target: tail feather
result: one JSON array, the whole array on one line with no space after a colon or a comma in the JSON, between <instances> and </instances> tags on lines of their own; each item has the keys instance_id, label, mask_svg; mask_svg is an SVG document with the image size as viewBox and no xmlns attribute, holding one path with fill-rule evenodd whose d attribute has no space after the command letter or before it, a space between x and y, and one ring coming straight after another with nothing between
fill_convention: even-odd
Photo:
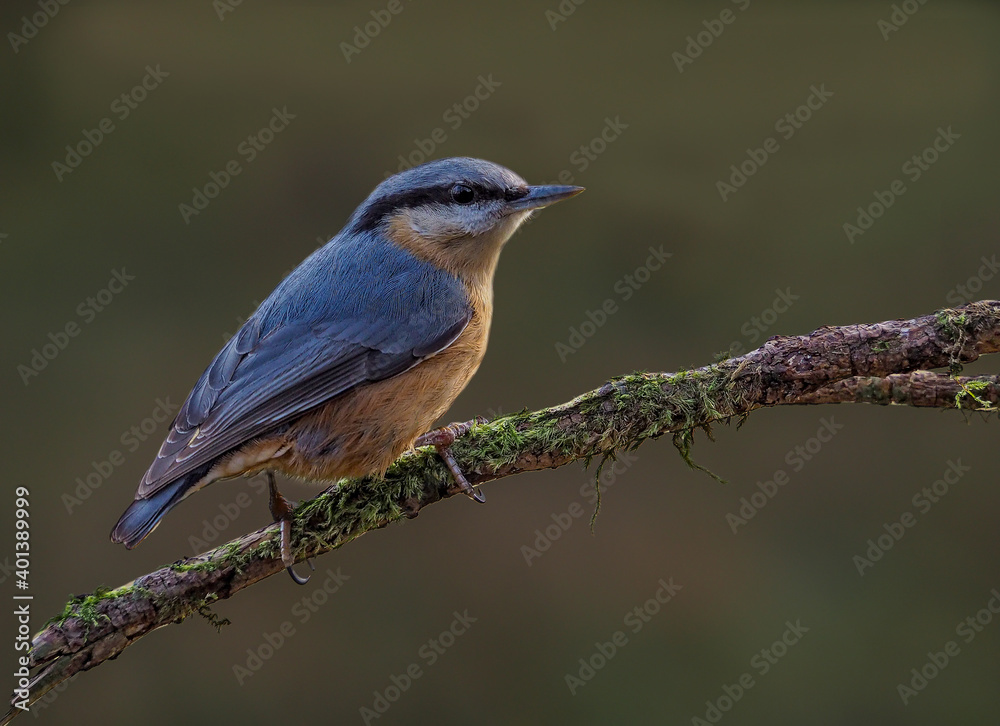
<instances>
[{"instance_id":1,"label":"tail feather","mask_svg":"<svg viewBox=\"0 0 1000 726\"><path fill-rule=\"evenodd\" d=\"M111 533L111 540L116 543L122 543L130 550L135 547L156 528L162 517L184 498L192 489L195 484L205 472L195 471L165 486L147 498L136 498L122 515Z\"/></svg>"}]
</instances>

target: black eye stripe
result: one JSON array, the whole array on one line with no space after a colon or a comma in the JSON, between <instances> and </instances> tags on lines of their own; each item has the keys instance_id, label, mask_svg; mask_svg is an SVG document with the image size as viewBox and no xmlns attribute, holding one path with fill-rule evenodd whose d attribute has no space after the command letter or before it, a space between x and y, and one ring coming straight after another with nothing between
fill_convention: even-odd
<instances>
[{"instance_id":1,"label":"black eye stripe","mask_svg":"<svg viewBox=\"0 0 1000 726\"><path fill-rule=\"evenodd\" d=\"M377 200L368 206L364 213L355 223L354 228L359 231L375 229L386 216L401 209L412 208L430 204L452 205L456 203L452 196L452 190L456 184L462 184L474 190L477 200L498 200L513 201L528 195L527 187L513 188L502 188L465 181L460 181L396 193Z\"/></svg>"}]
</instances>

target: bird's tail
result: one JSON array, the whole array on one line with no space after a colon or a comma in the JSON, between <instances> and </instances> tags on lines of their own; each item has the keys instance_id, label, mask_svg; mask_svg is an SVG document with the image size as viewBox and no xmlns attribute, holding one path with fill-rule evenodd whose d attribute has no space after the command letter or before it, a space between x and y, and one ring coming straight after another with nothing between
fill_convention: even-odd
<instances>
[{"instance_id":1,"label":"bird's tail","mask_svg":"<svg viewBox=\"0 0 1000 726\"><path fill-rule=\"evenodd\" d=\"M155 529L163 516L175 506L188 494L205 472L196 470L165 486L148 497L134 500L119 519L110 536L113 542L123 544L129 549L134 548Z\"/></svg>"}]
</instances>

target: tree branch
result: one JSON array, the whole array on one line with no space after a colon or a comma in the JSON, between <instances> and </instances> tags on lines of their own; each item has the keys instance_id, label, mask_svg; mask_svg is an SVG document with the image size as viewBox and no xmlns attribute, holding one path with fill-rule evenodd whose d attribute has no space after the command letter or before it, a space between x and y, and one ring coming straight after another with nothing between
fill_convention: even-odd
<instances>
[{"instance_id":1,"label":"tree branch","mask_svg":"<svg viewBox=\"0 0 1000 726\"><path fill-rule=\"evenodd\" d=\"M743 356L681 373L637 373L617 378L562 405L506 417L476 427L453 446L453 453L470 482L477 484L527 471L558 467L579 460L614 456L615 451L669 433L689 465L693 430L768 406L858 402L993 411L1000 400L1000 381L996 376L958 377L962 364L1000 350L1000 301L983 301L910 320L822 328L806 336L770 338L763 346ZM35 635L30 652L31 677L28 696L16 693L2 726L21 712L16 706L34 703L58 683L117 656L140 637L165 624L178 623L198 611L214 620L208 606L283 570L273 524L210 551L152 572L112 591L102 589L68 603L64 612ZM292 538L298 560L320 555L399 519L416 516L423 507L457 493L449 472L429 448L402 456L382 478L344 480L296 509ZM948 367L950 375L928 371Z\"/></svg>"}]
</instances>

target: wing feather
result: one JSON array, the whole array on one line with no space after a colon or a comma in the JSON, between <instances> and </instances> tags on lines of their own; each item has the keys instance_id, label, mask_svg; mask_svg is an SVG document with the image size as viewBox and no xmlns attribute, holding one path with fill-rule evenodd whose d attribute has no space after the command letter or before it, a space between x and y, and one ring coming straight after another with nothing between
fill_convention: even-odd
<instances>
[{"instance_id":1,"label":"wing feather","mask_svg":"<svg viewBox=\"0 0 1000 726\"><path fill-rule=\"evenodd\" d=\"M292 273L259 308L213 360L183 404L157 456L139 485L137 498L150 497L175 480L248 441L357 386L399 374L449 346L464 330L472 316L471 306L460 281L386 243L358 244L359 240L334 238Z\"/></svg>"}]
</instances>

